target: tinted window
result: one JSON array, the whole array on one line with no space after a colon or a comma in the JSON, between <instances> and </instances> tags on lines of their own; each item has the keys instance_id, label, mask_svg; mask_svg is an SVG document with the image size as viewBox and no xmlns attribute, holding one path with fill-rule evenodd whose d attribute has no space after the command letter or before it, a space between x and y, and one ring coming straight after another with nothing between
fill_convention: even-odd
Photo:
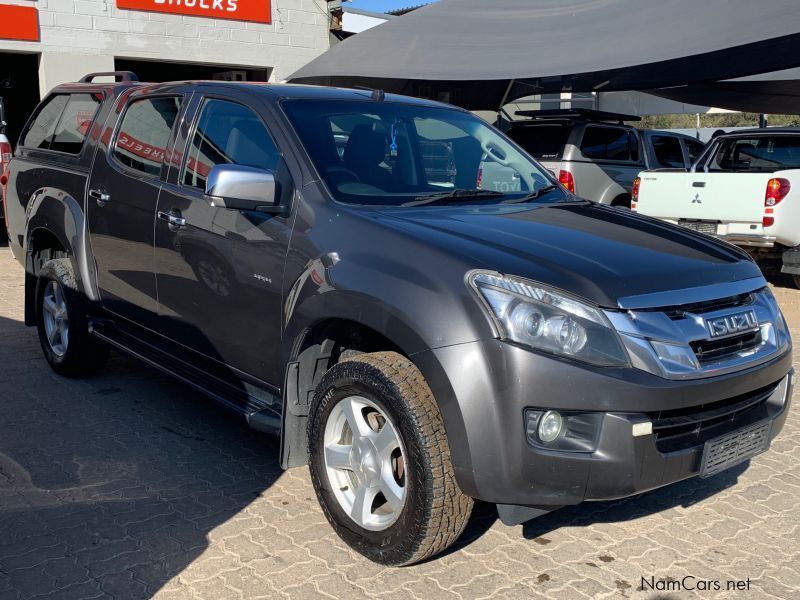
<instances>
[{"instance_id":1,"label":"tinted window","mask_svg":"<svg viewBox=\"0 0 800 600\"><path fill-rule=\"evenodd\" d=\"M407 103L315 100L286 100L282 105L319 173L336 199L348 203L398 206L427 200L455 191L492 191L500 194L469 194L462 196L463 202L489 204L506 200L505 195L519 195L551 185L552 180L541 168L497 130L472 114L453 109ZM560 201L564 196L556 190L542 196L542 201Z\"/></svg>"},{"instance_id":2,"label":"tinted window","mask_svg":"<svg viewBox=\"0 0 800 600\"><path fill-rule=\"evenodd\" d=\"M276 146L261 119L251 110L236 103L220 100L210 99L203 103L197 127L192 139L182 178L185 185L204 189L207 176L213 166L221 164L235 164L273 171L277 169L280 156Z\"/></svg>"},{"instance_id":3,"label":"tinted window","mask_svg":"<svg viewBox=\"0 0 800 600\"><path fill-rule=\"evenodd\" d=\"M30 148L48 148L57 124L62 113L67 103L68 99L68 95L58 95L51 98L40 110L21 144L22 146Z\"/></svg>"},{"instance_id":4,"label":"tinted window","mask_svg":"<svg viewBox=\"0 0 800 600\"><path fill-rule=\"evenodd\" d=\"M509 132L509 136L527 151L530 155L544 160L561 158L569 136L573 126L566 124L543 124L534 126L513 126Z\"/></svg>"},{"instance_id":5,"label":"tinted window","mask_svg":"<svg viewBox=\"0 0 800 600\"><path fill-rule=\"evenodd\" d=\"M631 138L627 129L611 127L589 126L585 130L580 149L585 158L593 159L627 161L632 160L638 160L638 145Z\"/></svg>"},{"instance_id":6,"label":"tinted window","mask_svg":"<svg viewBox=\"0 0 800 600\"><path fill-rule=\"evenodd\" d=\"M84 141L93 121L102 99L102 95L84 94L71 94L65 108L62 113L48 149L73 154L79 154L83 146Z\"/></svg>"},{"instance_id":7,"label":"tinted window","mask_svg":"<svg viewBox=\"0 0 800 600\"><path fill-rule=\"evenodd\" d=\"M684 140L687 150L690 163L694 163L700 155L705 147L702 143L689 140Z\"/></svg>"},{"instance_id":8,"label":"tinted window","mask_svg":"<svg viewBox=\"0 0 800 600\"><path fill-rule=\"evenodd\" d=\"M684 168L684 161L680 142L678 138L669 136L653 136L652 141L654 153L659 166L665 168Z\"/></svg>"},{"instance_id":9,"label":"tinted window","mask_svg":"<svg viewBox=\"0 0 800 600\"><path fill-rule=\"evenodd\" d=\"M757 171L770 172L775 170L800 168L800 137L787 135L785 136L755 136L751 138L738 138L722 140L709 166L709 170L720 171Z\"/></svg>"},{"instance_id":10,"label":"tinted window","mask_svg":"<svg viewBox=\"0 0 800 600\"><path fill-rule=\"evenodd\" d=\"M124 114L114 146L113 155L122 164L136 171L153 176L159 176L170 134L180 107L180 97L160 97L136 100L129 104Z\"/></svg>"}]
</instances>

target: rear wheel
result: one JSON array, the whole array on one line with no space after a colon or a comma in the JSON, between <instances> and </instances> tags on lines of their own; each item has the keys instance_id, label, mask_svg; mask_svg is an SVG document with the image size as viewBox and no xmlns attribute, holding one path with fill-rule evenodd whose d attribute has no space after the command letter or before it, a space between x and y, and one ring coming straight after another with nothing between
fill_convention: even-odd
<instances>
[{"instance_id":1,"label":"rear wheel","mask_svg":"<svg viewBox=\"0 0 800 600\"><path fill-rule=\"evenodd\" d=\"M406 358L392 351L360 355L337 364L327 372L316 391L309 423L310 467L312 480L323 511L334 529L348 545L375 562L397 566L415 563L440 552L452 544L462 533L474 502L462 493L455 480L441 414L431 392L419 370Z\"/></svg>"},{"instance_id":2,"label":"rear wheel","mask_svg":"<svg viewBox=\"0 0 800 600\"><path fill-rule=\"evenodd\" d=\"M39 271L36 293L36 313L37 327L41 346L47 362L58 373L65 376L77 376L90 374L105 364L109 353L108 347L89 335L84 298L79 292L72 263L69 258L60 258L47 261Z\"/></svg>"},{"instance_id":3,"label":"rear wheel","mask_svg":"<svg viewBox=\"0 0 800 600\"><path fill-rule=\"evenodd\" d=\"M631 209L631 197L626 195L622 195L614 199L611 204L612 207L615 207L627 209Z\"/></svg>"}]
</instances>

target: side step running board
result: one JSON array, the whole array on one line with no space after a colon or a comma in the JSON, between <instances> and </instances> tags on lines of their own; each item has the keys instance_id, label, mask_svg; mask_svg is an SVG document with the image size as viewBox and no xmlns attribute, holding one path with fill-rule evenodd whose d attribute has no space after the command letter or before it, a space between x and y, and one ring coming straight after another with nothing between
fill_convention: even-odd
<instances>
[{"instance_id":1,"label":"side step running board","mask_svg":"<svg viewBox=\"0 0 800 600\"><path fill-rule=\"evenodd\" d=\"M249 406L244 406L232 400L222 391L227 384L216 380L211 375L200 373L194 376L186 370L192 368L178 359L168 360L157 355L162 354L157 348L148 353L149 344L119 331L113 321L95 318L89 320L89 332L96 337L119 351L140 361L172 377L210 397L235 412L244 416L249 426L259 431L280 436L282 427L280 416L272 409L261 404L261 407L255 406L255 400L251 397ZM200 381L204 381L209 385L201 385Z\"/></svg>"}]
</instances>

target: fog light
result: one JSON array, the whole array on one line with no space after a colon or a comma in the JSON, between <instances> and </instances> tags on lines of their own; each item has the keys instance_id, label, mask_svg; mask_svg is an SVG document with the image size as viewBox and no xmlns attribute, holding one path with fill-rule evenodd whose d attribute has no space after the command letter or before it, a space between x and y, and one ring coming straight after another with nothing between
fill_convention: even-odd
<instances>
[{"instance_id":1,"label":"fog light","mask_svg":"<svg viewBox=\"0 0 800 600\"><path fill-rule=\"evenodd\" d=\"M563 417L556 411L549 411L544 414L540 421L538 429L538 436L541 441L545 443L550 443L556 440L562 432L563 426Z\"/></svg>"}]
</instances>

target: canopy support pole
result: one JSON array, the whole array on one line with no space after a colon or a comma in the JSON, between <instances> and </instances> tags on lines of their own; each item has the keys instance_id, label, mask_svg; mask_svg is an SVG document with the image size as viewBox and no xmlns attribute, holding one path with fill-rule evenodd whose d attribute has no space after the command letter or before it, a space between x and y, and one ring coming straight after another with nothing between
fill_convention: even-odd
<instances>
[{"instance_id":1,"label":"canopy support pole","mask_svg":"<svg viewBox=\"0 0 800 600\"><path fill-rule=\"evenodd\" d=\"M511 91L516 81L515 79L511 79L501 100L498 109L497 113L496 126L502 130L502 117L504 114L509 121L512 120L504 108Z\"/></svg>"},{"instance_id":2,"label":"canopy support pole","mask_svg":"<svg viewBox=\"0 0 800 600\"><path fill-rule=\"evenodd\" d=\"M498 113L501 112L506 103L512 89L516 81L515 79L511 79L503 96L498 108Z\"/></svg>"}]
</instances>

